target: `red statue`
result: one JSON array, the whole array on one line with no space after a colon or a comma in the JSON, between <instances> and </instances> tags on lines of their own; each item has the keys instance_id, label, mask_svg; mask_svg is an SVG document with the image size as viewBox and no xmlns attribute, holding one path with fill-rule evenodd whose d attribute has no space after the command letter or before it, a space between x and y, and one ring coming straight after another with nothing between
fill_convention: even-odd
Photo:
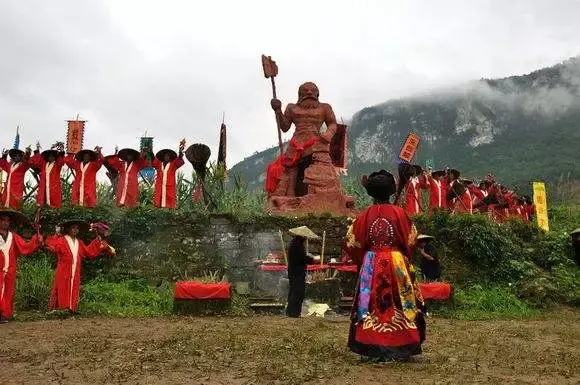
<instances>
[{"instance_id":1,"label":"red statue","mask_svg":"<svg viewBox=\"0 0 580 385\"><path fill-rule=\"evenodd\" d=\"M298 102L294 104L288 104L283 114L281 101L274 97L271 101L271 106L275 112L279 129L284 132L288 132L293 123L295 127L295 132L285 152L274 162L268 168L266 188L268 192L268 205L271 210L276 212L295 211L307 213L322 212L328 212L339 215L347 215L352 213L354 209L354 202L352 198L343 196L337 172L330 155L330 144L337 130L337 123L332 107L328 104L319 102L319 91L316 85L310 81L301 85L298 92ZM327 127L325 131L320 131L323 124Z\"/></svg>"}]
</instances>

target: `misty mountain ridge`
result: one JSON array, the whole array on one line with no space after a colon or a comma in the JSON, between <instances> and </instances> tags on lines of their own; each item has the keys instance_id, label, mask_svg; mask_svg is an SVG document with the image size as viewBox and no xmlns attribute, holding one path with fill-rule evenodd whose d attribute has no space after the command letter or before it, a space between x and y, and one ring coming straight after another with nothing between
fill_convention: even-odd
<instances>
[{"instance_id":1,"label":"misty mountain ridge","mask_svg":"<svg viewBox=\"0 0 580 385\"><path fill-rule=\"evenodd\" d=\"M410 97L392 100L364 109L354 114L348 128L349 165L349 177L356 177L380 168L395 170L401 145L409 132L416 132L422 139L414 163L423 164L430 159L436 168L453 167L460 169L465 177L480 178L491 172L503 183L527 186L532 180L555 181L560 178L580 180L580 173L575 165L580 159L580 55L556 65L538 70L529 74L498 79L482 79L461 85L437 89ZM277 156L278 148L272 148L250 156L233 167L231 173L240 173L251 188L262 188L267 164Z\"/></svg>"}]
</instances>

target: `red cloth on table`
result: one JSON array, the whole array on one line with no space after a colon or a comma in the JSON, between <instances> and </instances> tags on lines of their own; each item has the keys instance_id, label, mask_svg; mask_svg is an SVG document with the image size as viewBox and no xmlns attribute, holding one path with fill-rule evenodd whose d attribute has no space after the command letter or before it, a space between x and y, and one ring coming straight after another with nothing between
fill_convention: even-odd
<instances>
[{"instance_id":1,"label":"red cloth on table","mask_svg":"<svg viewBox=\"0 0 580 385\"><path fill-rule=\"evenodd\" d=\"M282 177L284 171L284 167L293 167L300 159L305 150L318 143L318 138L314 137L304 143L300 144L293 137L289 143L289 145L294 149L294 155L291 157L286 154L281 155L267 166L265 188L268 193L271 193L275 191L278 184Z\"/></svg>"},{"instance_id":2,"label":"red cloth on table","mask_svg":"<svg viewBox=\"0 0 580 385\"><path fill-rule=\"evenodd\" d=\"M193 281L180 281L175 283L174 298L179 299L211 300L220 299L229 299L231 296L231 284L227 283L205 283Z\"/></svg>"},{"instance_id":3,"label":"red cloth on table","mask_svg":"<svg viewBox=\"0 0 580 385\"><path fill-rule=\"evenodd\" d=\"M269 272L278 271L285 271L287 270L287 266L282 264L270 264L268 265L259 265L258 269L261 271L271 271ZM320 271L329 268L329 266L327 265L313 264L306 266L306 270L309 271Z\"/></svg>"},{"instance_id":4,"label":"red cloth on table","mask_svg":"<svg viewBox=\"0 0 580 385\"><path fill-rule=\"evenodd\" d=\"M452 293L452 288L451 284L444 282L423 282L418 284L423 296L424 300L446 300L450 298Z\"/></svg>"},{"instance_id":5,"label":"red cloth on table","mask_svg":"<svg viewBox=\"0 0 580 385\"><path fill-rule=\"evenodd\" d=\"M348 272L355 273L359 270L358 269L356 265L339 265L337 266L332 266L331 268L341 272Z\"/></svg>"}]
</instances>

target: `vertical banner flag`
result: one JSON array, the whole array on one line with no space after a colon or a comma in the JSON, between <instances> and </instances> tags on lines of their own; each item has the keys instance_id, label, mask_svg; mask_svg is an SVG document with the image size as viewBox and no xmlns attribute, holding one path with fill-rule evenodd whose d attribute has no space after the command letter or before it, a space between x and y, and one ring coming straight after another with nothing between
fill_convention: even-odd
<instances>
[{"instance_id":1,"label":"vertical banner flag","mask_svg":"<svg viewBox=\"0 0 580 385\"><path fill-rule=\"evenodd\" d=\"M416 133L410 132L407 137L401 148L399 155L399 159L405 162L410 163L414 157L418 148L420 142L420 138Z\"/></svg>"},{"instance_id":2,"label":"vertical banner flag","mask_svg":"<svg viewBox=\"0 0 580 385\"><path fill-rule=\"evenodd\" d=\"M547 201L545 185L543 182L533 182L533 199L535 207L538 226L544 230L549 231L548 217L547 210Z\"/></svg>"},{"instance_id":3,"label":"vertical banner flag","mask_svg":"<svg viewBox=\"0 0 580 385\"><path fill-rule=\"evenodd\" d=\"M76 153L83 149L83 144L85 124L85 121L81 120L67 120L68 125L67 134L67 153Z\"/></svg>"}]
</instances>

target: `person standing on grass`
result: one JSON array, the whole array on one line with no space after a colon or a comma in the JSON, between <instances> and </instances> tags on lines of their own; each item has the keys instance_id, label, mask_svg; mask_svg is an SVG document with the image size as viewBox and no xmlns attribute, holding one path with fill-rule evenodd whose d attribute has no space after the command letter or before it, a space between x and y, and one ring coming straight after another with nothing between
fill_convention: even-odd
<instances>
[{"instance_id":1,"label":"person standing on grass","mask_svg":"<svg viewBox=\"0 0 580 385\"><path fill-rule=\"evenodd\" d=\"M69 153L65 158L65 162L69 168L75 172L75 176L72 188L71 204L89 208L95 207L97 202L96 185L96 175L102 166L103 162L103 157L101 153L101 147L96 147L94 151L87 149L82 150L75 154Z\"/></svg>"},{"instance_id":2,"label":"person standing on grass","mask_svg":"<svg viewBox=\"0 0 580 385\"><path fill-rule=\"evenodd\" d=\"M159 151L156 155L153 161L153 166L156 171L156 177L154 197L153 203L155 207L162 208L176 208L176 173L178 169L184 165L183 154L183 147L186 143L182 142L179 149L179 154L170 149L164 149Z\"/></svg>"},{"instance_id":3,"label":"person standing on grass","mask_svg":"<svg viewBox=\"0 0 580 385\"><path fill-rule=\"evenodd\" d=\"M17 261L18 256L31 254L41 246L43 239L41 235L34 235L29 242L24 241L19 235L14 232L10 231L11 225L18 222L22 224L26 222L25 218L21 213L11 210L0 210L0 323L6 323L13 316L13 300L15 288Z\"/></svg>"},{"instance_id":4,"label":"person standing on grass","mask_svg":"<svg viewBox=\"0 0 580 385\"><path fill-rule=\"evenodd\" d=\"M303 225L302 227L294 228L288 231L293 235L288 251L288 272L289 286L288 301L286 311L286 316L294 318L299 318L302 310L302 305L305 295L306 281L306 266L314 261L314 258L307 254L305 246L307 239L312 240L318 240L319 238L316 234Z\"/></svg>"},{"instance_id":5,"label":"person standing on grass","mask_svg":"<svg viewBox=\"0 0 580 385\"><path fill-rule=\"evenodd\" d=\"M114 255L114 250L103 240L99 236L87 245L78 238L80 231L88 229L88 223L80 220L73 220L62 223L58 226L56 235L47 237L45 244L48 249L56 255L57 259L57 265L53 282L49 306L50 310L67 310L74 313L77 313L80 288L81 265L84 258L94 259L99 255L103 253ZM62 231L65 235L60 235Z\"/></svg>"},{"instance_id":6,"label":"person standing on grass","mask_svg":"<svg viewBox=\"0 0 580 385\"><path fill-rule=\"evenodd\" d=\"M425 280L430 281L438 281L441 277L441 272L439 260L436 249L431 242L434 238L434 237L427 235L420 234L417 238L417 248L421 256L421 260L420 264L422 273Z\"/></svg>"},{"instance_id":7,"label":"person standing on grass","mask_svg":"<svg viewBox=\"0 0 580 385\"><path fill-rule=\"evenodd\" d=\"M350 350L375 362L384 362L396 360L404 360L421 353L421 345L425 337L425 325L421 292L415 282L413 269L409 262L417 236L415 227L403 208L390 204L390 199L397 189L393 175L385 169L363 178L362 183L368 193L374 200L374 204L358 215L347 231L345 243L345 251L358 266L359 277L354 300L348 344Z\"/></svg>"}]
</instances>

